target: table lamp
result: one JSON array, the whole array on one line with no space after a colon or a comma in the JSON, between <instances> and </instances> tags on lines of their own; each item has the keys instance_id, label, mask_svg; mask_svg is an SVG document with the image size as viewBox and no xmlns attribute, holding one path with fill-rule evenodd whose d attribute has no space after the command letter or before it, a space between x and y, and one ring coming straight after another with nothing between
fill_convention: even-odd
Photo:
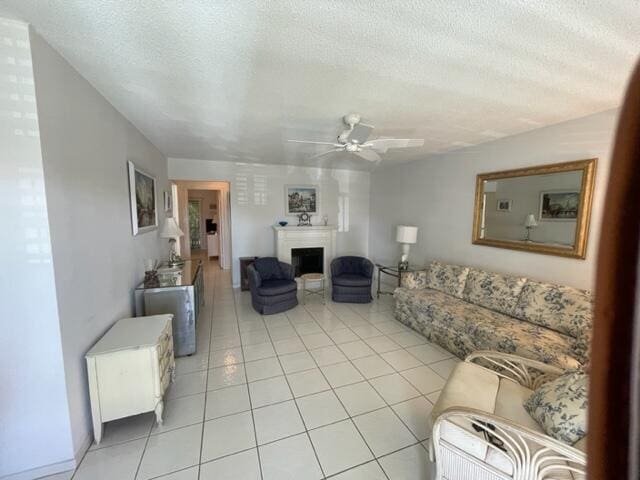
<instances>
[{"instance_id":1,"label":"table lamp","mask_svg":"<svg viewBox=\"0 0 640 480\"><path fill-rule=\"evenodd\" d=\"M418 227L414 226L398 225L396 231L396 241L402 244L402 253L401 260L399 264L399 269L404 270L408 269L408 257L410 249L410 245L416 243L417 239Z\"/></svg>"},{"instance_id":2,"label":"table lamp","mask_svg":"<svg viewBox=\"0 0 640 480\"><path fill-rule=\"evenodd\" d=\"M184 262L176 252L175 245L178 238L183 236L184 232L179 227L176 221L173 217L166 217L160 233L160 237L163 238L169 239L170 249L170 255L168 263L168 266L175 266L180 265Z\"/></svg>"},{"instance_id":3,"label":"table lamp","mask_svg":"<svg viewBox=\"0 0 640 480\"><path fill-rule=\"evenodd\" d=\"M535 214L528 214L525 219L524 224L525 227L527 231L525 241L527 242L531 241L530 238L531 229L536 227L539 225L538 224L534 215Z\"/></svg>"}]
</instances>

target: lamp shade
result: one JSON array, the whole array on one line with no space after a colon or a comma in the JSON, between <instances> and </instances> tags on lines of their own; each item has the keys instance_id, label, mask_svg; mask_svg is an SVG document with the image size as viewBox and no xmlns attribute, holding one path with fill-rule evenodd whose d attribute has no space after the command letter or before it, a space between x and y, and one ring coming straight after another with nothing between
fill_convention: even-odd
<instances>
[{"instance_id":1,"label":"lamp shade","mask_svg":"<svg viewBox=\"0 0 640 480\"><path fill-rule=\"evenodd\" d=\"M407 244L415 244L417 240L418 227L412 226L398 225L396 231L396 241L400 243Z\"/></svg>"},{"instance_id":2,"label":"lamp shade","mask_svg":"<svg viewBox=\"0 0 640 480\"><path fill-rule=\"evenodd\" d=\"M524 224L525 227L534 227L538 226L538 224L534 215L535 214L528 214L525 219Z\"/></svg>"},{"instance_id":3,"label":"lamp shade","mask_svg":"<svg viewBox=\"0 0 640 480\"><path fill-rule=\"evenodd\" d=\"M167 217L164 222L162 228L160 232L160 238L177 238L183 236L184 232L180 229L176 221L173 217Z\"/></svg>"}]
</instances>

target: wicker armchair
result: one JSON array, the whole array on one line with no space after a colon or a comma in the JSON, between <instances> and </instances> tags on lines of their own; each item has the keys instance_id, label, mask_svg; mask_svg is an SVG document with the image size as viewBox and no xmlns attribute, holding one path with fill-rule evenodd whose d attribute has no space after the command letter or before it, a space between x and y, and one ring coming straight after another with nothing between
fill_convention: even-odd
<instances>
[{"instance_id":1,"label":"wicker armchair","mask_svg":"<svg viewBox=\"0 0 640 480\"><path fill-rule=\"evenodd\" d=\"M464 480L471 479L494 480L577 480L586 478L586 437L573 447L548 436L525 411L522 403L534 389L562 374L560 369L546 364L512 355L485 351L480 351L470 355L454 369L432 412L433 433L431 444L431 458L436 460L437 480Z\"/></svg>"}]
</instances>

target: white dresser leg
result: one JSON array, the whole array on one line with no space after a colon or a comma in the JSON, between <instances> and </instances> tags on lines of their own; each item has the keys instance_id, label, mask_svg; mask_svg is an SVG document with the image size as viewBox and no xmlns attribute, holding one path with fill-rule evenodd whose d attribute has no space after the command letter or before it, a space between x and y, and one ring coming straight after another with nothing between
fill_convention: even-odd
<instances>
[{"instance_id":1,"label":"white dresser leg","mask_svg":"<svg viewBox=\"0 0 640 480\"><path fill-rule=\"evenodd\" d=\"M94 436L95 442L98 446L100 443L102 438L103 428L103 423L95 420L93 422Z\"/></svg>"},{"instance_id":2,"label":"white dresser leg","mask_svg":"<svg viewBox=\"0 0 640 480\"><path fill-rule=\"evenodd\" d=\"M155 409L156 421L159 426L163 423L162 414L163 416L163 410L164 406L163 405L163 401L160 401L157 405Z\"/></svg>"}]
</instances>

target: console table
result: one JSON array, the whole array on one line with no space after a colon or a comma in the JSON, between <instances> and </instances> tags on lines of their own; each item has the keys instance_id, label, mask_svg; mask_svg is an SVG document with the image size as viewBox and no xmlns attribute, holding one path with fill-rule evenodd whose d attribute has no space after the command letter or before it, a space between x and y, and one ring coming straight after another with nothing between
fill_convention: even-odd
<instances>
[{"instance_id":1,"label":"console table","mask_svg":"<svg viewBox=\"0 0 640 480\"><path fill-rule=\"evenodd\" d=\"M159 286L150 288L145 288L144 283L139 285L135 291L136 316L162 314L173 314L173 332L175 353L176 357L194 354L196 350L196 325L200 310L204 302L204 292L203 271L200 261L185 261L183 266L175 267L162 267L158 269Z\"/></svg>"},{"instance_id":2,"label":"console table","mask_svg":"<svg viewBox=\"0 0 640 480\"><path fill-rule=\"evenodd\" d=\"M407 272L412 272L425 270L427 268L423 266L409 266L408 268L400 270L397 265L386 265L377 263L374 265L378 268L377 291L377 298L379 298L381 294L388 294L392 296L393 292L381 290L381 278L382 274L388 275L397 278L397 286L401 286L402 275Z\"/></svg>"}]
</instances>

